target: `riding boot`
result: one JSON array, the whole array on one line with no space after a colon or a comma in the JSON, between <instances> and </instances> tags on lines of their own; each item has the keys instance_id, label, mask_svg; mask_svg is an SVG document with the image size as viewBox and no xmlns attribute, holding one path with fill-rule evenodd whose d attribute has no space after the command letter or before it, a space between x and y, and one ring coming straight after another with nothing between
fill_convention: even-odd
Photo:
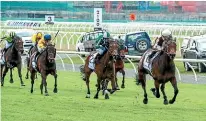
<instances>
[{"instance_id":1,"label":"riding boot","mask_svg":"<svg viewBox=\"0 0 206 121\"><path fill-rule=\"evenodd\" d=\"M96 57L96 63L99 64L100 64L101 55L99 53Z\"/></svg>"},{"instance_id":2,"label":"riding boot","mask_svg":"<svg viewBox=\"0 0 206 121\"><path fill-rule=\"evenodd\" d=\"M152 52L149 56L149 63L151 63L151 60L154 55L154 54L157 52L153 51Z\"/></svg>"}]
</instances>

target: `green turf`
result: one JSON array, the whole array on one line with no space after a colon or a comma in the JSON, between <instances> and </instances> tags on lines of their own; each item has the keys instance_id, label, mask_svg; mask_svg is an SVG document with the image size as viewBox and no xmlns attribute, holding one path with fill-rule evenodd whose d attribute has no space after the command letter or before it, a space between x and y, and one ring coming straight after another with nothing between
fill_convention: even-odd
<instances>
[{"instance_id":1,"label":"green turf","mask_svg":"<svg viewBox=\"0 0 206 121\"><path fill-rule=\"evenodd\" d=\"M189 74L193 74L193 72L191 71L187 72L187 70L186 72L183 64L183 62L175 61L175 64L178 69L182 75L182 73L186 74L185 73ZM82 60L78 57L71 57L72 60L74 64L83 64ZM130 62L126 61L124 64L124 67L127 69L134 69L134 68ZM72 64L69 58L64 58L63 61L65 64ZM135 68L137 68L137 64L138 62L137 61L133 61ZM205 73L200 73L197 71L195 72L199 75L205 75ZM59 59L58 58L56 62L58 63L61 63L61 60ZM85 57L81 57L83 58L84 61L85 59Z\"/></svg>"},{"instance_id":2,"label":"green turf","mask_svg":"<svg viewBox=\"0 0 206 121\"><path fill-rule=\"evenodd\" d=\"M53 78L49 75L47 83L48 83L48 89L50 96L46 97L40 94L39 86L40 84L40 77L35 81L34 90L34 94L30 94L30 80L24 80L26 87L22 88L19 87L19 81L16 73L14 73L14 84L10 84L8 81L8 77L6 77L5 86L1 89L2 93L2 121L111 121L109 120L118 121L136 121L134 120L146 121L205 121L206 107L206 103L205 91L206 85L197 85L178 83L179 90L179 94L176 101L173 105L163 105L162 93L160 99L155 98L149 90L149 88L153 87L153 82L148 80L148 87L147 85L149 103L145 106L142 102L143 98L143 92L141 86L136 86L134 80L126 78L126 88L121 90L110 96L110 100L105 100L101 93L98 100L92 98L96 91L95 85L96 83L96 77L92 75L90 84L91 88L91 99L85 99L86 93L86 87L85 82L82 81L79 76L79 73L58 71L58 93L56 94L52 93L54 82ZM172 87L169 82L166 86L166 93L169 100L173 95L173 91Z\"/></svg>"}]
</instances>

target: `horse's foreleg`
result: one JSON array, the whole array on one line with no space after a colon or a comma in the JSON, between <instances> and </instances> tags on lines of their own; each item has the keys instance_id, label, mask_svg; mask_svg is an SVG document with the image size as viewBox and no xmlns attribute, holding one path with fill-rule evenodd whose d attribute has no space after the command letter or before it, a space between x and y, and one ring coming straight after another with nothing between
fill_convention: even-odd
<instances>
[{"instance_id":1,"label":"horse's foreleg","mask_svg":"<svg viewBox=\"0 0 206 121\"><path fill-rule=\"evenodd\" d=\"M100 90L100 86L101 78L98 77L97 82L97 92L94 97L94 99L98 99L99 92Z\"/></svg>"},{"instance_id":2,"label":"horse's foreleg","mask_svg":"<svg viewBox=\"0 0 206 121\"><path fill-rule=\"evenodd\" d=\"M144 92L144 96L143 103L146 104L148 103L148 101L146 89L146 75L142 72L139 71L139 73L138 82L142 84L142 88Z\"/></svg>"},{"instance_id":3,"label":"horse's foreleg","mask_svg":"<svg viewBox=\"0 0 206 121\"><path fill-rule=\"evenodd\" d=\"M22 79L21 69L21 65L19 65L17 66L18 70L18 74L20 79L21 86L25 86L25 85Z\"/></svg>"},{"instance_id":4,"label":"horse's foreleg","mask_svg":"<svg viewBox=\"0 0 206 121\"><path fill-rule=\"evenodd\" d=\"M124 85L125 81L125 72L122 68L122 74L123 78L121 88L125 88L125 83Z\"/></svg>"},{"instance_id":5,"label":"horse's foreleg","mask_svg":"<svg viewBox=\"0 0 206 121\"><path fill-rule=\"evenodd\" d=\"M12 69L10 67L10 83L13 83L13 78Z\"/></svg>"},{"instance_id":6,"label":"horse's foreleg","mask_svg":"<svg viewBox=\"0 0 206 121\"><path fill-rule=\"evenodd\" d=\"M27 59L27 70L25 78L26 79L30 78L29 77L29 73L28 75L29 71L29 60L31 60L27 57L26 61Z\"/></svg>"},{"instance_id":7,"label":"horse's foreleg","mask_svg":"<svg viewBox=\"0 0 206 121\"><path fill-rule=\"evenodd\" d=\"M174 97L168 102L171 104L173 104L175 102L176 98L177 95L179 91L177 85L176 77L173 77L170 82L171 82L172 85L174 89Z\"/></svg>"},{"instance_id":8,"label":"horse's foreleg","mask_svg":"<svg viewBox=\"0 0 206 121\"><path fill-rule=\"evenodd\" d=\"M115 76L116 88L117 90L121 90L119 88L118 82L116 81L118 81L117 76L117 72L116 70Z\"/></svg>"},{"instance_id":9,"label":"horse's foreleg","mask_svg":"<svg viewBox=\"0 0 206 121\"><path fill-rule=\"evenodd\" d=\"M47 77L46 72L41 72L42 82L41 86L43 84L45 88L45 96L49 96L47 89L47 85L46 78ZM42 88L43 88L43 87L42 86ZM42 92L42 89L41 90Z\"/></svg>"},{"instance_id":10,"label":"horse's foreleg","mask_svg":"<svg viewBox=\"0 0 206 121\"><path fill-rule=\"evenodd\" d=\"M151 88L151 90L156 97L157 98L159 98L160 97L159 88L160 85L158 81L156 80L154 81L155 85L154 83L155 87L156 88Z\"/></svg>"},{"instance_id":11,"label":"horse's foreleg","mask_svg":"<svg viewBox=\"0 0 206 121\"><path fill-rule=\"evenodd\" d=\"M164 104L167 105L168 103L167 97L165 93L165 89L164 91L165 87L165 83L164 82L161 86L161 91L163 95L164 100Z\"/></svg>"},{"instance_id":12,"label":"horse's foreleg","mask_svg":"<svg viewBox=\"0 0 206 121\"><path fill-rule=\"evenodd\" d=\"M5 85L4 84L4 79L6 75L6 73L7 73L9 68L6 66L4 66L4 70L1 80L1 86Z\"/></svg>"},{"instance_id":13,"label":"horse's foreleg","mask_svg":"<svg viewBox=\"0 0 206 121\"><path fill-rule=\"evenodd\" d=\"M55 81L54 88L53 92L56 93L58 92L57 87L57 74L55 72L54 77Z\"/></svg>"},{"instance_id":14,"label":"horse's foreleg","mask_svg":"<svg viewBox=\"0 0 206 121\"><path fill-rule=\"evenodd\" d=\"M35 77L36 72L31 72L31 77L30 75L31 81L31 93L33 93L33 88Z\"/></svg>"},{"instance_id":15,"label":"horse's foreleg","mask_svg":"<svg viewBox=\"0 0 206 121\"><path fill-rule=\"evenodd\" d=\"M104 82L105 80L104 84L103 91L105 95L105 99L109 99L109 91L107 90L108 84L109 81L105 79Z\"/></svg>"},{"instance_id":16,"label":"horse's foreleg","mask_svg":"<svg viewBox=\"0 0 206 121\"><path fill-rule=\"evenodd\" d=\"M0 68L0 72L1 70L0 75L1 81L2 83L2 77L3 65L1 63Z\"/></svg>"},{"instance_id":17,"label":"horse's foreleg","mask_svg":"<svg viewBox=\"0 0 206 121\"><path fill-rule=\"evenodd\" d=\"M86 98L90 98L90 88L89 84L90 82L89 77L90 79L91 72L89 71L88 73L84 73L85 75L85 80L87 88L87 93Z\"/></svg>"},{"instance_id":18,"label":"horse's foreleg","mask_svg":"<svg viewBox=\"0 0 206 121\"><path fill-rule=\"evenodd\" d=\"M116 76L114 75L111 76L111 81L112 91L111 89L110 94L112 94L117 90L116 87L117 87L116 84L116 79L115 81ZM114 78L114 76L115 76L115 77Z\"/></svg>"}]
</instances>

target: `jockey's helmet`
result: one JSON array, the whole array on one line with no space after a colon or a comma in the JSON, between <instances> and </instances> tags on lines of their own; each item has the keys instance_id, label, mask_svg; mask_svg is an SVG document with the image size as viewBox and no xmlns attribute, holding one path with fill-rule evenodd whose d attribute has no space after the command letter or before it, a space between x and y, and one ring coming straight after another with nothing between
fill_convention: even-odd
<instances>
[{"instance_id":1,"label":"jockey's helmet","mask_svg":"<svg viewBox=\"0 0 206 121\"><path fill-rule=\"evenodd\" d=\"M41 32L37 32L36 38L39 39L43 38L42 37L42 33Z\"/></svg>"},{"instance_id":2,"label":"jockey's helmet","mask_svg":"<svg viewBox=\"0 0 206 121\"><path fill-rule=\"evenodd\" d=\"M163 40L167 40L171 38L172 38L172 32L168 29L166 29L162 31L161 35L163 39Z\"/></svg>"},{"instance_id":3,"label":"jockey's helmet","mask_svg":"<svg viewBox=\"0 0 206 121\"><path fill-rule=\"evenodd\" d=\"M16 35L16 33L12 31L12 32L9 33L9 37L14 38Z\"/></svg>"},{"instance_id":4,"label":"jockey's helmet","mask_svg":"<svg viewBox=\"0 0 206 121\"><path fill-rule=\"evenodd\" d=\"M51 35L47 34L45 35L44 36L44 40L47 41L51 40Z\"/></svg>"}]
</instances>

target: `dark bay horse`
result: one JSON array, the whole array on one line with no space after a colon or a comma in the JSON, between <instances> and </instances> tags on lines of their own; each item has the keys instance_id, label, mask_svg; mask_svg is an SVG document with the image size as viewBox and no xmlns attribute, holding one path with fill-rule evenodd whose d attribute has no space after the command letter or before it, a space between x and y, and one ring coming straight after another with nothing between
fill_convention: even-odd
<instances>
[{"instance_id":1,"label":"dark bay horse","mask_svg":"<svg viewBox=\"0 0 206 121\"><path fill-rule=\"evenodd\" d=\"M147 105L148 101L146 89L146 74L150 74L153 77L154 81L155 88L151 88L151 90L156 97L158 98L160 97L159 88L160 87L163 95L164 100L164 104L167 105L168 103L167 97L164 90L165 88L165 84L169 81L170 81L174 89L174 94L173 98L168 102L171 104L175 103L176 97L179 91L178 90L177 83L175 75L175 69L174 58L176 54L176 42L172 40L171 40L163 44L163 49L164 48L156 58L154 58L152 65L152 73L151 73L146 69L143 66L144 61L146 56L145 56L147 52L143 55L139 63L138 70L138 76L137 81L140 82L144 91L144 96L143 103ZM160 83L161 84L161 88L160 85ZM149 53L149 50L148 51Z\"/></svg>"},{"instance_id":2,"label":"dark bay horse","mask_svg":"<svg viewBox=\"0 0 206 121\"><path fill-rule=\"evenodd\" d=\"M117 41L109 40L108 49L107 51L100 60L100 63L95 63L95 67L94 71L97 75L97 92L95 96L93 97L96 99L98 99L98 95L100 90L101 90L101 85L102 81L107 80L111 80L112 90L111 92L113 93L116 89L115 76L114 68L115 64L114 64L116 59L115 59L118 54L118 46ZM90 54L86 59L85 65L81 66L80 69L81 73L86 77L82 79L86 81L87 89L87 93L86 98L90 98L90 89L89 85L90 79L89 81L90 76L93 71L88 67L89 63L89 60L91 56ZM105 91L105 99L109 99L108 91L106 89L102 89Z\"/></svg>"},{"instance_id":3,"label":"dark bay horse","mask_svg":"<svg viewBox=\"0 0 206 121\"><path fill-rule=\"evenodd\" d=\"M48 43L46 48L45 49L39 56L37 60L37 67L37 71L35 70L32 66L32 61L34 57L35 54L32 55L30 59L29 69L31 74L30 79L31 77L31 93L33 93L33 88L35 76L38 70L38 72L41 74L42 81L40 86L41 94L43 94L43 84L45 88L45 96L47 96L49 95L47 89L47 84L46 80L48 75L49 74L53 75L55 80L54 88L53 92L56 93L57 93L57 77L55 57L56 57L56 52L55 45L53 45L50 43Z\"/></svg>"},{"instance_id":4,"label":"dark bay horse","mask_svg":"<svg viewBox=\"0 0 206 121\"><path fill-rule=\"evenodd\" d=\"M5 85L4 84L4 79L6 75L6 74L10 68L10 83L11 83L15 82L13 80L12 69L16 67L17 67L18 71L19 79L20 77L21 86L25 86L23 81L22 80L21 67L22 69L22 61L21 54L22 54L24 50L23 49L23 42L21 38L17 36L15 36L13 40L14 42L10 48L8 48L8 50L4 53L5 63L4 65L1 65L1 86ZM3 75L2 73L3 71Z\"/></svg>"},{"instance_id":5,"label":"dark bay horse","mask_svg":"<svg viewBox=\"0 0 206 121\"><path fill-rule=\"evenodd\" d=\"M29 68L30 58L32 55L34 53L38 51L37 49L37 45L33 46L30 50L28 54L28 57L26 57L27 69L25 80L26 79L30 78L29 77ZM36 77L37 79L37 74Z\"/></svg>"}]
</instances>

